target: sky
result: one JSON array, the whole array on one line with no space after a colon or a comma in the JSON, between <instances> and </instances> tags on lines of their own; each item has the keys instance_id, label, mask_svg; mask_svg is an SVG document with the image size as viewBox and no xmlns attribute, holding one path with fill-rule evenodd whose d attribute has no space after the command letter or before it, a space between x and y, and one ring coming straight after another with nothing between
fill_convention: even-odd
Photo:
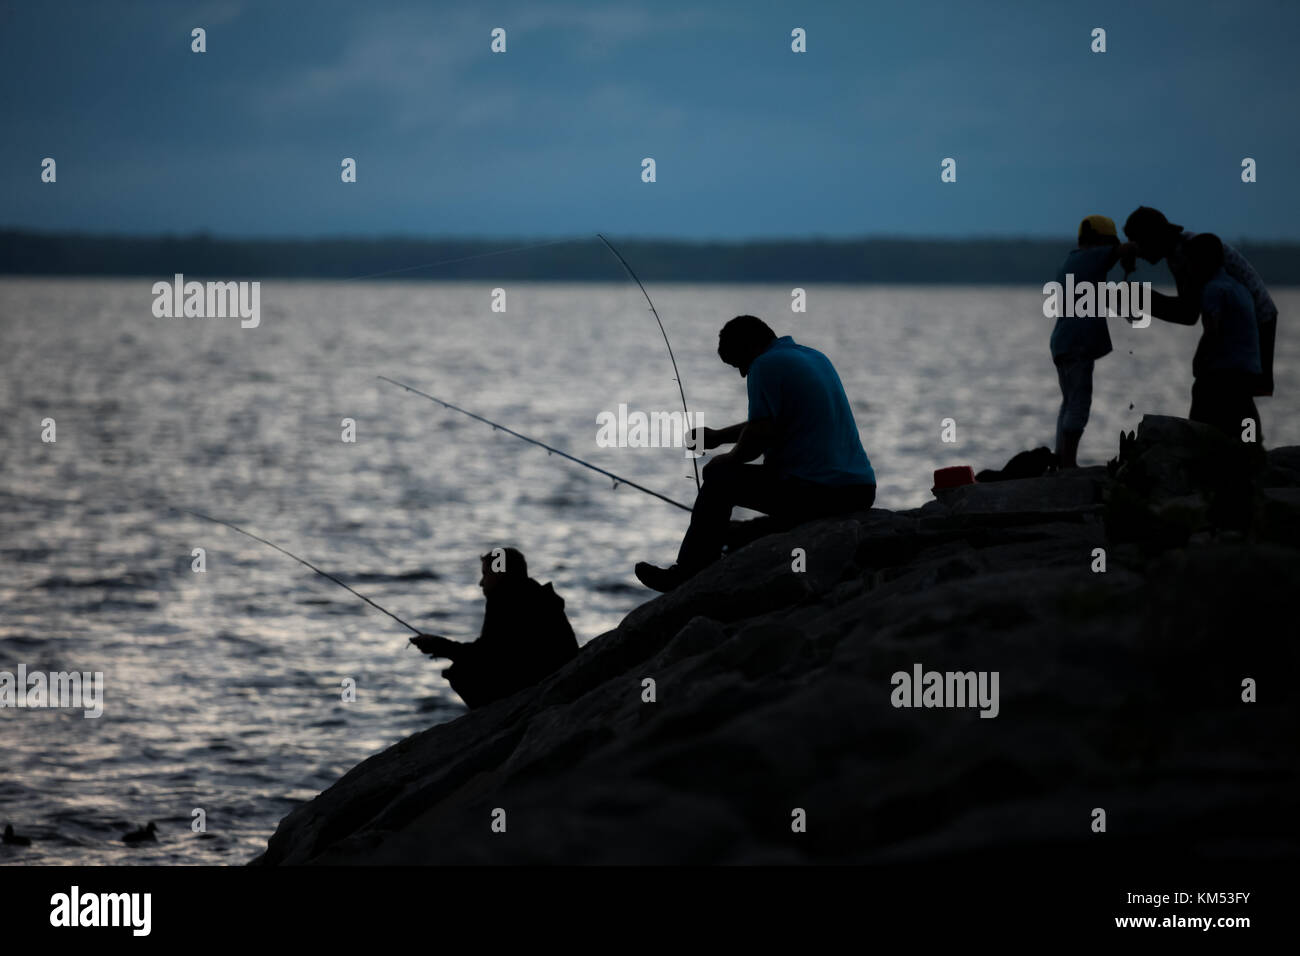
<instances>
[{"instance_id":1,"label":"sky","mask_svg":"<svg viewBox=\"0 0 1300 956\"><path fill-rule=\"evenodd\" d=\"M537 237L592 235L717 239L889 236L1060 236L1092 212L1121 220L1139 204L1155 205L1177 222L1237 239L1300 240L1300 129L1297 124L1299 5L1295 0L1060 2L703 2L699 0L466 2L156 0L0 2L0 227L139 235L204 232L229 237L419 236ZM191 52L193 27L206 29L206 53ZM341 182L343 158L356 159L357 182ZM491 52L491 30L506 30L506 53ZM792 52L791 30L806 30L806 53ZM1245 157L1257 161L1257 182L1241 182ZM941 182L943 159L956 159L956 182ZM1091 52L1095 27L1106 29L1106 53ZM40 181L45 157L56 161L56 182ZM655 159L655 183L641 181L645 157Z\"/></svg>"}]
</instances>

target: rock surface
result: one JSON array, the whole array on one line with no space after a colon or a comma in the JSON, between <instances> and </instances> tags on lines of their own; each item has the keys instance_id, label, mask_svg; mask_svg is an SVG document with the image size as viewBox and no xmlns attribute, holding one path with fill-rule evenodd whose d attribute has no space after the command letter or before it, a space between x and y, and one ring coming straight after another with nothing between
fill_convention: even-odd
<instances>
[{"instance_id":1,"label":"rock surface","mask_svg":"<svg viewBox=\"0 0 1300 956\"><path fill-rule=\"evenodd\" d=\"M756 539L673 593L648 601L540 686L409 738L370 758L283 820L258 864L651 863L844 863L972 859L981 852L1136 860L1151 853L1217 859L1272 859L1295 855L1297 693L1295 594L1300 593L1300 449L1276 449L1257 479L1256 526L1245 536L1205 527L1204 501L1223 449L1217 438L1182 420L1147 418L1113 479L1101 468L969 488L909 513L880 510L817 522ZM985 720L978 709L893 707L893 674L924 670L998 672L998 714ZM1257 681L1258 702L1242 702L1246 678ZM1106 833L1092 832L1095 807L1106 812ZM807 832L793 832L797 809L804 811ZM505 833L492 829L497 809L504 810ZM655 701L645 702L644 680L653 678ZM1095 571L1097 547L1105 550L1106 571ZM806 570L793 570L798 548L806 553ZM1192 518L1171 518L1181 499Z\"/></svg>"}]
</instances>

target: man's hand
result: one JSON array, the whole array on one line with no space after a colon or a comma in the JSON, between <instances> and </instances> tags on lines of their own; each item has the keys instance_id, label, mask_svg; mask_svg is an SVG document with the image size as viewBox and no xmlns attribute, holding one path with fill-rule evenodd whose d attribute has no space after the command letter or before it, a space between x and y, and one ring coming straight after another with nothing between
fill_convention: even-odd
<instances>
[{"instance_id":1,"label":"man's hand","mask_svg":"<svg viewBox=\"0 0 1300 956\"><path fill-rule=\"evenodd\" d=\"M701 446L698 450L709 450L725 444L731 444L737 442L745 427L746 423L742 422L722 429L714 429L702 426L691 431L702 432Z\"/></svg>"},{"instance_id":2,"label":"man's hand","mask_svg":"<svg viewBox=\"0 0 1300 956\"><path fill-rule=\"evenodd\" d=\"M415 645L420 651L435 657L445 657L450 659L450 652L455 643L444 637L436 635L422 633L410 639L411 643Z\"/></svg>"},{"instance_id":3,"label":"man's hand","mask_svg":"<svg viewBox=\"0 0 1300 956\"><path fill-rule=\"evenodd\" d=\"M704 450L712 449L726 443L721 436L721 430L704 427L703 432L702 446Z\"/></svg>"}]
</instances>

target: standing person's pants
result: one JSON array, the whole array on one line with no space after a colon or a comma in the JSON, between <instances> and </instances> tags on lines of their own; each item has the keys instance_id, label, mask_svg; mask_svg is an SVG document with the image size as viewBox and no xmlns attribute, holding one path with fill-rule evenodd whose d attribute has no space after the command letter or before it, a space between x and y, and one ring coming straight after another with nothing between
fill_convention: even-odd
<instances>
[{"instance_id":1,"label":"standing person's pants","mask_svg":"<svg viewBox=\"0 0 1300 956\"><path fill-rule=\"evenodd\" d=\"M869 509L874 501L876 488L874 484L831 486L789 477L779 478L763 465L709 462L705 467L703 483L695 502L689 527L680 547L677 564L692 573L711 563L719 557L729 529L731 512L734 507L743 507L796 523L816 518Z\"/></svg>"},{"instance_id":2,"label":"standing person's pants","mask_svg":"<svg viewBox=\"0 0 1300 956\"><path fill-rule=\"evenodd\" d=\"M1241 442L1244 418L1254 420L1256 445L1262 447L1263 436L1258 411L1252 396L1260 378L1252 373L1227 370L1212 370L1203 373L1195 378L1192 390L1192 402L1188 417L1192 420L1212 425L1225 433L1236 442Z\"/></svg>"},{"instance_id":3,"label":"standing person's pants","mask_svg":"<svg viewBox=\"0 0 1300 956\"><path fill-rule=\"evenodd\" d=\"M1226 370L1211 370L1195 377L1192 391L1192 403L1188 419L1211 425L1227 435L1237 450L1223 466L1209 517L1217 526L1242 530L1249 528L1253 515L1253 476L1264 461L1262 427L1252 394L1260 379L1252 373ZM1242 442L1243 423L1246 418L1255 422L1255 443Z\"/></svg>"},{"instance_id":4,"label":"standing person's pants","mask_svg":"<svg viewBox=\"0 0 1300 956\"><path fill-rule=\"evenodd\" d=\"M1092 384L1095 361L1090 359L1076 360L1062 358L1055 361L1062 400L1058 414L1056 434L1056 448L1058 452L1063 446L1063 433L1068 431L1082 433L1089 418L1092 390Z\"/></svg>"}]
</instances>

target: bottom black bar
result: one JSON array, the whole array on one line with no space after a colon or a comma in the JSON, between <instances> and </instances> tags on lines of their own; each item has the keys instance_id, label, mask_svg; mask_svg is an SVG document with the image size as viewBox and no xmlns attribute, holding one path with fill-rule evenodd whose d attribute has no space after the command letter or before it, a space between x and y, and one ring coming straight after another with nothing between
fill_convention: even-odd
<instances>
[{"instance_id":1,"label":"bottom black bar","mask_svg":"<svg viewBox=\"0 0 1300 956\"><path fill-rule=\"evenodd\" d=\"M1196 936L1230 944L1270 938L1286 927L1295 870L1279 864L1129 863L1116 867L1079 867L990 853L949 864L872 867L770 868L372 868L0 868L5 942L72 934L131 942L145 938L172 943L276 942L337 944L344 939L415 933L427 938L494 943L513 932L527 932L539 946L578 936L616 946L642 938L685 941L704 931L769 939L776 932L830 947L829 931L866 943L900 934L928 941L949 936L995 942L1043 938L1043 932L1087 938L1185 941Z\"/></svg>"}]
</instances>

